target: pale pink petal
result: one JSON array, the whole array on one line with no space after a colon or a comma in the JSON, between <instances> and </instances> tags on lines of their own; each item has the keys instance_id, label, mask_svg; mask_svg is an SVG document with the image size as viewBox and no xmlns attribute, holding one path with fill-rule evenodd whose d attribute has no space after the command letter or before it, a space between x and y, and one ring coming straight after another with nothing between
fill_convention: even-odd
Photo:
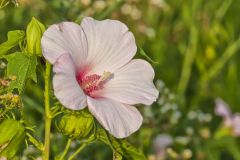
<instances>
[{"instance_id":1,"label":"pale pink petal","mask_svg":"<svg viewBox=\"0 0 240 160\"><path fill-rule=\"evenodd\" d=\"M233 126L233 118L231 117L225 117L223 121L224 126L228 128Z\"/></svg>"},{"instance_id":2,"label":"pale pink petal","mask_svg":"<svg viewBox=\"0 0 240 160\"><path fill-rule=\"evenodd\" d=\"M234 133L236 136L240 136L240 115L238 114L237 114L233 116L233 129Z\"/></svg>"},{"instance_id":3,"label":"pale pink petal","mask_svg":"<svg viewBox=\"0 0 240 160\"><path fill-rule=\"evenodd\" d=\"M229 106L221 99L216 99L215 102L216 106L215 107L215 114L223 117L226 118L231 116L231 112Z\"/></svg>"},{"instance_id":4,"label":"pale pink petal","mask_svg":"<svg viewBox=\"0 0 240 160\"><path fill-rule=\"evenodd\" d=\"M87 43L85 35L80 25L77 24L72 22L61 22L63 23L56 24L51 26L45 31L41 41L43 53L44 57L50 62L54 64L58 57L65 53L70 53L76 65L80 67L83 66L87 56Z\"/></svg>"},{"instance_id":5,"label":"pale pink petal","mask_svg":"<svg viewBox=\"0 0 240 160\"><path fill-rule=\"evenodd\" d=\"M53 72L54 70L55 74L53 78L53 83L54 93L55 95L62 104L67 108L74 110L78 110L82 109L86 107L86 96L83 91L80 87L76 79L75 72L74 64L70 54L62 54L57 60L54 65Z\"/></svg>"},{"instance_id":6,"label":"pale pink petal","mask_svg":"<svg viewBox=\"0 0 240 160\"><path fill-rule=\"evenodd\" d=\"M153 149L157 152L159 150L164 149L171 145L173 143L173 139L170 135L166 134L160 134L154 139L153 144Z\"/></svg>"},{"instance_id":7,"label":"pale pink petal","mask_svg":"<svg viewBox=\"0 0 240 160\"><path fill-rule=\"evenodd\" d=\"M87 97L87 101L89 110L96 118L104 128L110 132L111 134L117 138L123 138L128 136L134 132L138 130L142 123L142 117L139 111L134 107L129 105L123 104L113 100L102 98L94 99L90 97Z\"/></svg>"},{"instance_id":8,"label":"pale pink petal","mask_svg":"<svg viewBox=\"0 0 240 160\"><path fill-rule=\"evenodd\" d=\"M129 62L133 57L136 53L137 48L133 34L129 32L127 26L119 21L113 20L109 20L98 21L88 17L83 19L81 25L86 35L87 40L88 44L88 53L87 62L91 69L89 74L101 74L105 71L112 72L117 69Z\"/></svg>"},{"instance_id":9,"label":"pale pink petal","mask_svg":"<svg viewBox=\"0 0 240 160\"><path fill-rule=\"evenodd\" d=\"M154 70L153 69L149 63L143 60L137 59L135 59L131 61L126 65L118 70L114 72L113 78L108 81L104 86L104 89L101 91L100 96L108 98L113 99L120 102L132 105L135 104L142 104L151 105L158 97L159 92L156 88L153 83L154 74Z\"/></svg>"}]
</instances>

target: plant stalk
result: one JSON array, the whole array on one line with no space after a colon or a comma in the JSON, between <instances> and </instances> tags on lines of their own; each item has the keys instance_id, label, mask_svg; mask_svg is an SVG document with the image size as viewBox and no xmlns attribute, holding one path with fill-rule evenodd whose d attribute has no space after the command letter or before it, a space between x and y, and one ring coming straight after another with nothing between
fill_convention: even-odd
<instances>
[{"instance_id":1,"label":"plant stalk","mask_svg":"<svg viewBox=\"0 0 240 160\"><path fill-rule=\"evenodd\" d=\"M65 156L66 156L71 144L72 140L70 139L68 139L67 144L59 160L64 160Z\"/></svg>"},{"instance_id":2,"label":"plant stalk","mask_svg":"<svg viewBox=\"0 0 240 160\"><path fill-rule=\"evenodd\" d=\"M46 70L44 79L45 81L45 90L44 94L45 102L45 139L43 155L43 159L45 160L49 160L50 144L51 125L51 121L52 119L50 111L50 106L49 93L49 89L50 75L51 67L50 63L46 62Z\"/></svg>"},{"instance_id":3,"label":"plant stalk","mask_svg":"<svg viewBox=\"0 0 240 160\"><path fill-rule=\"evenodd\" d=\"M75 158L84 148L87 144L88 143L83 143L74 153L70 156L68 160L73 160L73 158Z\"/></svg>"}]
</instances>

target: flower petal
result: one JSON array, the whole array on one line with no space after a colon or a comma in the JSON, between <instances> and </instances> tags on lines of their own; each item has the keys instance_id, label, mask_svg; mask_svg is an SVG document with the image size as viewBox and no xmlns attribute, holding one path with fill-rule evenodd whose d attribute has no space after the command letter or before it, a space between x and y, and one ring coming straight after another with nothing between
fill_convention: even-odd
<instances>
[{"instance_id":1,"label":"flower petal","mask_svg":"<svg viewBox=\"0 0 240 160\"><path fill-rule=\"evenodd\" d=\"M80 25L77 24L72 22L61 22L63 23L53 25L51 26L45 31L41 41L43 53L44 57L50 62L54 64L58 57L65 53L70 53L76 65L80 66L79 67L83 66L87 56L87 43L85 35Z\"/></svg>"},{"instance_id":2,"label":"flower petal","mask_svg":"<svg viewBox=\"0 0 240 160\"><path fill-rule=\"evenodd\" d=\"M221 99L216 99L215 102L216 106L215 107L215 114L219 116L221 116L225 118L227 118L231 116L231 112L229 106Z\"/></svg>"},{"instance_id":3,"label":"flower petal","mask_svg":"<svg viewBox=\"0 0 240 160\"><path fill-rule=\"evenodd\" d=\"M107 82L106 83L103 90L101 91L100 95L103 97L109 98L124 103L132 105L135 104L140 104L151 105L158 97L159 92L156 88L153 83L154 74L154 70L153 69L149 63L143 60L138 59L134 59L126 65L115 72L113 78Z\"/></svg>"},{"instance_id":4,"label":"flower petal","mask_svg":"<svg viewBox=\"0 0 240 160\"><path fill-rule=\"evenodd\" d=\"M129 62L133 57L136 53L137 49L134 37L132 33L128 31L127 26L119 21L115 20L109 20L98 21L88 17L83 19L81 25L86 35L87 40L88 44L88 53L87 62L92 68L89 74L101 74L105 71L112 72L117 69Z\"/></svg>"},{"instance_id":5,"label":"flower petal","mask_svg":"<svg viewBox=\"0 0 240 160\"><path fill-rule=\"evenodd\" d=\"M154 139L153 144L153 149L157 152L158 152L163 149L167 148L169 146L173 143L173 139L170 135L166 134L163 133L163 134L156 135L158 136Z\"/></svg>"},{"instance_id":6,"label":"flower petal","mask_svg":"<svg viewBox=\"0 0 240 160\"><path fill-rule=\"evenodd\" d=\"M123 138L128 136L134 132L138 130L142 123L142 117L139 111L134 107L129 105L123 104L113 100L102 98L94 99L90 97L87 97L87 101L89 109L89 111L93 114L103 127L107 130L114 136L118 138Z\"/></svg>"},{"instance_id":7,"label":"flower petal","mask_svg":"<svg viewBox=\"0 0 240 160\"><path fill-rule=\"evenodd\" d=\"M76 79L75 72L74 64L70 54L64 54L59 57L54 65L53 71L56 73L53 78L53 83L54 93L55 95L62 104L67 108L74 110L78 110L82 109L86 107L86 96L83 91L80 87Z\"/></svg>"},{"instance_id":8,"label":"flower petal","mask_svg":"<svg viewBox=\"0 0 240 160\"><path fill-rule=\"evenodd\" d=\"M233 117L233 131L235 136L240 136L240 115L239 114L235 114Z\"/></svg>"}]
</instances>

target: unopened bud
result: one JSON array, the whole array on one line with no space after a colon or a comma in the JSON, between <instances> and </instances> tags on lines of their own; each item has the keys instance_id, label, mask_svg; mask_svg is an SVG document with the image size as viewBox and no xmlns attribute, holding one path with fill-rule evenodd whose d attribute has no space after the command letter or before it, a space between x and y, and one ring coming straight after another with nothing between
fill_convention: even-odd
<instances>
[{"instance_id":1,"label":"unopened bud","mask_svg":"<svg viewBox=\"0 0 240 160\"><path fill-rule=\"evenodd\" d=\"M18 78L15 76L10 76L9 78L10 80L14 81Z\"/></svg>"},{"instance_id":2,"label":"unopened bud","mask_svg":"<svg viewBox=\"0 0 240 160\"><path fill-rule=\"evenodd\" d=\"M41 48L41 38L43 34L43 33L45 30L45 26L43 24L33 17L30 23L28 24L26 32L27 40L27 49L30 54L35 54L39 56L41 56L42 53Z\"/></svg>"},{"instance_id":3,"label":"unopened bud","mask_svg":"<svg viewBox=\"0 0 240 160\"><path fill-rule=\"evenodd\" d=\"M73 139L82 138L87 138L90 134L94 128L94 120L91 114L86 112L84 112L82 113L77 115L73 114L67 114L62 117L58 126L57 127L62 134L68 136L68 137Z\"/></svg>"},{"instance_id":4,"label":"unopened bud","mask_svg":"<svg viewBox=\"0 0 240 160\"><path fill-rule=\"evenodd\" d=\"M20 98L19 95L13 95L12 100L12 101L14 104L18 104L20 102Z\"/></svg>"}]
</instances>

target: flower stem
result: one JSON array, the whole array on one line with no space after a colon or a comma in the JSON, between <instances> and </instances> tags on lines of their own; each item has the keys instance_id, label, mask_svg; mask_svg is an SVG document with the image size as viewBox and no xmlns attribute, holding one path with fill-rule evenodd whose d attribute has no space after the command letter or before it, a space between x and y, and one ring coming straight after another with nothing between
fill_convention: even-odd
<instances>
[{"instance_id":1,"label":"flower stem","mask_svg":"<svg viewBox=\"0 0 240 160\"><path fill-rule=\"evenodd\" d=\"M187 50L186 53L184 60L183 66L182 68L181 75L178 87L178 92L180 96L182 96L184 95L188 85L190 78L192 70L192 67L196 53L197 46L198 42L198 31L195 26L192 26L191 29L189 45Z\"/></svg>"},{"instance_id":2,"label":"flower stem","mask_svg":"<svg viewBox=\"0 0 240 160\"><path fill-rule=\"evenodd\" d=\"M59 160L63 160L65 157L70 147L72 140L70 139L68 139L68 141L64 151L63 152Z\"/></svg>"},{"instance_id":3,"label":"flower stem","mask_svg":"<svg viewBox=\"0 0 240 160\"><path fill-rule=\"evenodd\" d=\"M50 76L51 66L47 61L46 63L46 70L44 79L45 81L45 90L44 94L45 102L45 139L43 155L43 159L45 160L49 160L50 141L51 125L51 119L52 121L50 110L49 92L49 84Z\"/></svg>"},{"instance_id":4,"label":"flower stem","mask_svg":"<svg viewBox=\"0 0 240 160\"><path fill-rule=\"evenodd\" d=\"M73 158L75 158L84 148L87 144L88 143L83 143L74 153L70 156L68 160L73 160Z\"/></svg>"}]
</instances>

